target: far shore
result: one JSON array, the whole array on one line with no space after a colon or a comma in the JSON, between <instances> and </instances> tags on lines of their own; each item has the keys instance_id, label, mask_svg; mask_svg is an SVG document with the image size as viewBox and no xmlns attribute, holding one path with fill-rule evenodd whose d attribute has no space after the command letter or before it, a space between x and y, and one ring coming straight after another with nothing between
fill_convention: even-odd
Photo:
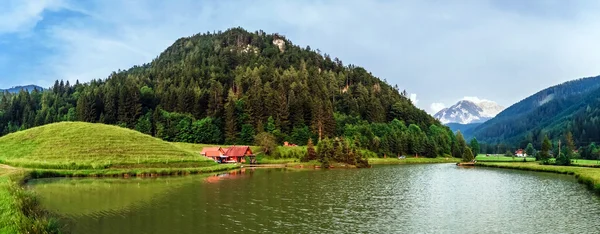
<instances>
[{"instance_id":1,"label":"far shore","mask_svg":"<svg viewBox=\"0 0 600 234\"><path fill-rule=\"evenodd\" d=\"M579 166L568 166L546 165L542 165L537 162L477 162L476 165L477 166L500 168L522 170L529 171L546 172L572 175L576 177L579 183L585 184L586 186L600 196L600 171L598 168Z\"/></svg>"}]
</instances>

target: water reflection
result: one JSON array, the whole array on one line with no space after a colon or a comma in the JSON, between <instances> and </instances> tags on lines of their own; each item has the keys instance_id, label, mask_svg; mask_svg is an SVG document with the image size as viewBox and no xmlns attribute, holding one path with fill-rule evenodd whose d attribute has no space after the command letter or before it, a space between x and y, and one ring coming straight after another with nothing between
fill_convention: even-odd
<instances>
[{"instance_id":1,"label":"water reflection","mask_svg":"<svg viewBox=\"0 0 600 234\"><path fill-rule=\"evenodd\" d=\"M281 233L373 233L390 232L413 233L512 233L579 233L599 230L600 206L599 199L569 176L495 169L462 169L448 163L447 165L421 165L387 166L356 170L325 170L291 171L283 169L259 169L247 168L237 171L212 175L150 179L106 180L53 180L33 185L42 197L42 203L49 209L69 217L70 231L77 233L248 233L256 232Z\"/></svg>"}]
</instances>

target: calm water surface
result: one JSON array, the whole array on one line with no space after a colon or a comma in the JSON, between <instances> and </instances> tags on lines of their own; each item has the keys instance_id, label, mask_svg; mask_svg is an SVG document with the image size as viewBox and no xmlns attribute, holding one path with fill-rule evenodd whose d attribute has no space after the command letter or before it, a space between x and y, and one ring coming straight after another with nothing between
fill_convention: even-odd
<instances>
[{"instance_id":1,"label":"calm water surface","mask_svg":"<svg viewBox=\"0 0 600 234\"><path fill-rule=\"evenodd\" d=\"M451 164L382 166L370 169L352 170L318 170L298 171L278 169L259 169L216 176L196 176L148 179L57 179L32 181L30 185L39 195L45 208L64 217L63 222L72 233L244 233L600 233L600 199L570 176L500 169L478 168L458 168Z\"/></svg>"}]
</instances>

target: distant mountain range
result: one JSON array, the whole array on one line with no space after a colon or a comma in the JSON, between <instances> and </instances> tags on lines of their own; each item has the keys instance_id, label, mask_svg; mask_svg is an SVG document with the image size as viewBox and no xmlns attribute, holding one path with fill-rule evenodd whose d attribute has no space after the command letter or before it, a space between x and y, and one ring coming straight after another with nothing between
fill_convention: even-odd
<instances>
[{"instance_id":1,"label":"distant mountain range","mask_svg":"<svg viewBox=\"0 0 600 234\"><path fill-rule=\"evenodd\" d=\"M500 113L494 118L472 129L472 133L478 140L490 143L497 143L501 142L524 147L530 142L539 147L544 135L548 135L553 140L561 139L567 131L571 131L577 145L586 145L592 142L600 142L600 75L571 81L545 89L511 106Z\"/></svg>"},{"instance_id":2,"label":"distant mountain range","mask_svg":"<svg viewBox=\"0 0 600 234\"><path fill-rule=\"evenodd\" d=\"M492 101L484 100L478 101L466 100L462 100L454 105L448 108L444 108L434 115L434 117L444 124L455 123L463 124L481 123L486 121L492 118L502 111L505 108Z\"/></svg>"},{"instance_id":3,"label":"distant mountain range","mask_svg":"<svg viewBox=\"0 0 600 234\"><path fill-rule=\"evenodd\" d=\"M30 92L36 89L40 91L45 90L45 89L39 86L35 85L28 85L24 86L17 86L7 89L0 89L0 92L5 93L3 92L7 91L11 93L17 93L23 90Z\"/></svg>"}]
</instances>

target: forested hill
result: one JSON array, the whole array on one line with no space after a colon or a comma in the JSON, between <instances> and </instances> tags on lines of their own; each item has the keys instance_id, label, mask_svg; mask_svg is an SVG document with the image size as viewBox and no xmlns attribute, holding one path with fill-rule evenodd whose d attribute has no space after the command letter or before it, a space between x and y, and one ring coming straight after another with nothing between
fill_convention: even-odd
<instances>
[{"instance_id":1,"label":"forested hill","mask_svg":"<svg viewBox=\"0 0 600 234\"><path fill-rule=\"evenodd\" d=\"M64 120L74 120L121 125L171 141L241 144L250 144L257 133L265 131L272 133L280 141L284 140L299 144L306 144L308 138L318 139L337 136L361 136L362 143L379 147L378 152L398 153L424 150L418 142L437 144L445 147L453 136L448 129L424 111L415 107L403 92L374 76L361 67L351 65L345 66L341 61L307 47L302 49L283 36L260 31L252 33L240 28L234 28L223 32L199 34L179 39L150 63L123 71L114 72L107 78L74 85L57 81L49 91L28 93L22 92L17 95L5 94L0 105L1 116L0 127L4 134L18 130ZM412 128L414 136L395 134L390 124L395 119L401 120L401 125L394 125L407 133L411 124L418 128L418 132ZM401 140L405 142L417 142L392 149ZM444 140L437 139L436 134L443 136Z\"/></svg>"},{"instance_id":2,"label":"forested hill","mask_svg":"<svg viewBox=\"0 0 600 234\"><path fill-rule=\"evenodd\" d=\"M600 142L600 135L597 127L600 123L598 111L599 105L597 100L600 96L600 76L569 81L543 90L515 104L488 121L474 129L473 134L477 139L492 143L502 142L524 148L530 142L537 146L541 144L544 135L548 135L553 139L558 140L568 132L572 132L574 139L578 145L586 145L593 141Z\"/></svg>"}]
</instances>

